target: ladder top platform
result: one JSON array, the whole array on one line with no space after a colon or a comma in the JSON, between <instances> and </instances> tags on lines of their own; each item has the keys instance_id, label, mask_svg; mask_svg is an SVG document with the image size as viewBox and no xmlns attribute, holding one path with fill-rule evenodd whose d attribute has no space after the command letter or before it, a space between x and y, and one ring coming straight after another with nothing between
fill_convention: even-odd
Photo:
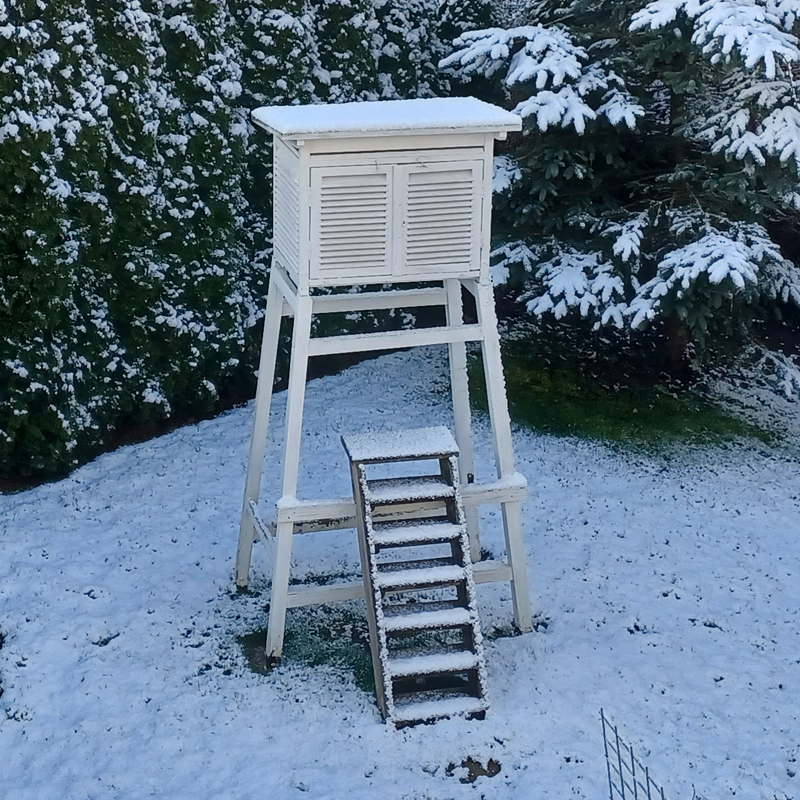
<instances>
[{"instance_id":1,"label":"ladder top platform","mask_svg":"<svg viewBox=\"0 0 800 800\"><path fill-rule=\"evenodd\" d=\"M435 459L459 454L458 446L449 429L442 426L425 428L385 431L370 431L342 436L342 442L351 461L358 463L378 463L386 461Z\"/></svg>"},{"instance_id":2,"label":"ladder top platform","mask_svg":"<svg viewBox=\"0 0 800 800\"><path fill-rule=\"evenodd\" d=\"M452 97L403 100L285 106L266 106L253 110L251 117L256 125L285 139L307 139L360 137L436 133L503 133L521 130L522 122L519 116L498 107L471 97Z\"/></svg>"}]
</instances>

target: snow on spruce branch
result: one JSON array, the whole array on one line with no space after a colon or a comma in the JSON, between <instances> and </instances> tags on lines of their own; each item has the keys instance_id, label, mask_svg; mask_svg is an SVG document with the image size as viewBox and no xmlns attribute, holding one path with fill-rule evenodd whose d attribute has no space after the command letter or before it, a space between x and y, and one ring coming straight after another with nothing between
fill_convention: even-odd
<instances>
[{"instance_id":1,"label":"snow on spruce branch","mask_svg":"<svg viewBox=\"0 0 800 800\"><path fill-rule=\"evenodd\" d=\"M532 274L536 266L541 259L541 250L537 247L531 246L521 241L515 241L503 245L493 250L490 256L491 260L491 275L494 285L499 286L509 281L512 270L517 271L521 270L523 274Z\"/></svg>"},{"instance_id":2,"label":"snow on spruce branch","mask_svg":"<svg viewBox=\"0 0 800 800\"><path fill-rule=\"evenodd\" d=\"M749 158L760 167L765 166L769 157L778 158L782 164L793 163L796 170L800 173L800 109L788 104L787 106L773 110L761 120L756 119L754 113L750 108L742 107L732 113L727 110L711 118L709 127L703 132L702 138L713 140L712 152L725 154L728 158L744 161Z\"/></svg>"},{"instance_id":3,"label":"snow on spruce branch","mask_svg":"<svg viewBox=\"0 0 800 800\"><path fill-rule=\"evenodd\" d=\"M775 297L780 294L793 299L799 288L797 278L791 279L790 265L782 256L778 247L761 226L741 224L726 232L710 229L699 239L666 253L659 262L656 275L652 279L641 286L629 308L631 328L638 329L677 306L685 309L709 305L709 297L697 298L699 294L732 300L736 297L763 295Z\"/></svg>"},{"instance_id":4,"label":"snow on spruce branch","mask_svg":"<svg viewBox=\"0 0 800 800\"><path fill-rule=\"evenodd\" d=\"M674 24L681 13L692 20L694 28L692 42L700 47L705 55L710 55L712 64L730 60L733 52L737 51L746 67L752 69L762 65L768 79L775 78L779 59L791 62L800 61L800 50L797 39L790 31L798 15L797 3L789 0L669 0L654 0L632 17L631 30L651 29L656 30Z\"/></svg>"},{"instance_id":5,"label":"snow on spruce branch","mask_svg":"<svg viewBox=\"0 0 800 800\"><path fill-rule=\"evenodd\" d=\"M538 316L550 312L559 320L573 310L578 310L582 317L596 317L597 326L611 324L618 328L624 327L624 319L627 307L623 280L615 272L613 264L605 260L602 253L596 252L583 253L570 247L539 266L535 274L536 280L544 287L544 292L540 294L533 292L526 296L528 310Z\"/></svg>"},{"instance_id":6,"label":"snow on spruce branch","mask_svg":"<svg viewBox=\"0 0 800 800\"><path fill-rule=\"evenodd\" d=\"M489 78L502 74L505 87L530 87L531 96L519 102L514 111L524 119L530 118L542 133L553 126L574 127L578 134L583 134L589 121L604 117L613 125L624 124L633 129L638 118L644 116L644 110L625 89L624 81L599 62L592 62L586 49L576 44L569 32L557 26L527 25L508 29L495 28L465 33L453 42L458 49L440 62L440 69L450 70L464 80L479 75Z\"/></svg>"},{"instance_id":7,"label":"snow on spruce branch","mask_svg":"<svg viewBox=\"0 0 800 800\"><path fill-rule=\"evenodd\" d=\"M670 212L669 237L686 243L663 250L652 278L641 284L637 277L644 238L655 233L650 216L645 211L624 222L604 223L597 221L591 231L612 240L610 256L601 251L584 252L555 241L542 248L519 242L508 243L492 252L495 283L506 283L513 273L522 273L530 287L523 297L529 312L537 316L549 314L560 320L573 311L594 322L596 327L608 325L640 329L676 310L703 334L709 308L739 299L748 303L760 298L794 303L800 308L800 271L780 253L779 248L760 225L740 223L719 231L701 214L677 209ZM550 255L543 261L545 250Z\"/></svg>"},{"instance_id":8,"label":"snow on spruce branch","mask_svg":"<svg viewBox=\"0 0 800 800\"><path fill-rule=\"evenodd\" d=\"M650 223L650 216L647 212L643 212L623 223L610 223L603 232L604 236L614 238L613 251L614 255L620 257L623 262L627 263L639 257L642 243L646 229Z\"/></svg>"}]
</instances>

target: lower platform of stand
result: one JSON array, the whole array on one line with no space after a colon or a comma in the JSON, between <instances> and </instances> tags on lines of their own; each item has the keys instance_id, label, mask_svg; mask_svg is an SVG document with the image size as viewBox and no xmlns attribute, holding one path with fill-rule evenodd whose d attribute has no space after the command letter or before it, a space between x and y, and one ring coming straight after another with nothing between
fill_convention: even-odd
<instances>
[{"instance_id":1,"label":"lower platform of stand","mask_svg":"<svg viewBox=\"0 0 800 800\"><path fill-rule=\"evenodd\" d=\"M288 595L287 607L291 608L350 600L364 599L364 587L362 582L356 581L350 583L334 584L325 586L299 587L290 587ZM473 576L476 584L499 582L509 582L512 578L512 569L502 561L487 560L472 564Z\"/></svg>"},{"instance_id":2,"label":"lower platform of stand","mask_svg":"<svg viewBox=\"0 0 800 800\"><path fill-rule=\"evenodd\" d=\"M269 546L273 543L277 523L292 523L294 534L356 528L355 504L352 498L342 498L304 501L292 498L279 501L275 512L269 519L255 503L250 503L249 512L261 539ZM505 479L486 484L468 484L461 487L462 498L465 506L519 502L525 499L527 494L527 481L521 474L515 473ZM318 586L289 587L287 607L291 608L364 598L364 586L360 580L347 583ZM511 567L503 561L487 560L473 563L474 579L476 583L507 582L513 578ZM425 517L438 510L438 504L421 502L395 506L383 516L390 522L392 517L402 515L406 519L415 515Z\"/></svg>"}]
</instances>

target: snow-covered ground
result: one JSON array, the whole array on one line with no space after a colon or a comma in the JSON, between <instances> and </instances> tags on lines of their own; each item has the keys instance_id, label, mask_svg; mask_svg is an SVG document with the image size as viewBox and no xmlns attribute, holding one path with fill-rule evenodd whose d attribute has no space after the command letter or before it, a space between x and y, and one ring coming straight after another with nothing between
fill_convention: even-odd
<instances>
[{"instance_id":1,"label":"snow-covered ground","mask_svg":"<svg viewBox=\"0 0 800 800\"><path fill-rule=\"evenodd\" d=\"M535 608L547 624L534 633L486 643L492 707L485 721L454 720L397 731L381 722L374 702L342 668L286 662L268 676L249 671L235 637L266 625L267 556L257 545L253 585L262 594L237 598L231 588L251 407L104 456L62 481L0 499L0 631L6 636L0 655L0 794L22 800L105 798L433 798L603 798L608 792L598 712L603 706L673 800L693 797L789 798L800 792L800 547L800 479L797 461L783 450L752 442L684 450L668 456L630 455L583 442L516 432L520 468L531 481L524 521ZM390 355L309 384L301 488L308 496L338 496L350 491L340 433L367 428L450 424L443 359L436 350ZM358 572L354 533L340 532L297 537L295 575ZM512 618L506 587L479 586L485 628L507 626ZM459 764L466 758L501 763L500 774L462 785ZM502 552L497 512L484 510L485 547ZM487 430L478 422L479 480L492 472ZM272 448L265 467L265 497L275 495L277 447ZM284 395L275 398L275 421L282 416Z\"/></svg>"}]
</instances>

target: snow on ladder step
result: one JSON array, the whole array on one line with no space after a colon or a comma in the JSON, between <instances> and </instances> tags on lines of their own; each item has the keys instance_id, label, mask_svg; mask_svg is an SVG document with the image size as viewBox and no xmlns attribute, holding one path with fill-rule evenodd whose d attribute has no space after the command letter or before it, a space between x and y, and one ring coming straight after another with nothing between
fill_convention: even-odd
<instances>
[{"instance_id":1,"label":"snow on ladder step","mask_svg":"<svg viewBox=\"0 0 800 800\"><path fill-rule=\"evenodd\" d=\"M442 426L425 428L383 431L371 431L358 434L350 434L343 438L346 449L352 461L362 463L411 460L421 460L437 458L448 455L457 455L459 450L450 430Z\"/></svg>"},{"instance_id":2,"label":"snow on ladder step","mask_svg":"<svg viewBox=\"0 0 800 800\"><path fill-rule=\"evenodd\" d=\"M436 629L440 629L473 624L473 616L467 608L449 608L430 611L424 611L398 614L384 617L384 627L387 632L393 632Z\"/></svg>"},{"instance_id":3,"label":"snow on ladder step","mask_svg":"<svg viewBox=\"0 0 800 800\"><path fill-rule=\"evenodd\" d=\"M415 524L379 523L373 523L372 538L377 546L407 545L423 543L451 541L458 538L464 533L464 526L446 522L428 522Z\"/></svg>"},{"instance_id":4,"label":"snow on ladder step","mask_svg":"<svg viewBox=\"0 0 800 800\"><path fill-rule=\"evenodd\" d=\"M455 565L447 565L424 568L414 568L382 573L378 572L374 577L374 585L382 589L398 589L413 586L434 586L439 584L448 585L464 580L466 576L465 568Z\"/></svg>"},{"instance_id":5,"label":"snow on ladder step","mask_svg":"<svg viewBox=\"0 0 800 800\"><path fill-rule=\"evenodd\" d=\"M468 651L462 651L453 653L419 655L399 658L388 658L388 672L392 678L397 678L465 671L479 668L480 659L476 653Z\"/></svg>"},{"instance_id":6,"label":"snow on ladder step","mask_svg":"<svg viewBox=\"0 0 800 800\"><path fill-rule=\"evenodd\" d=\"M425 721L460 715L478 714L487 711L488 703L482 698L467 696L461 696L407 703L395 706L392 718L396 724L419 721Z\"/></svg>"},{"instance_id":7,"label":"snow on ladder step","mask_svg":"<svg viewBox=\"0 0 800 800\"><path fill-rule=\"evenodd\" d=\"M415 502L429 500L443 500L454 497L455 488L441 477L435 476L405 478L392 478L368 481L365 496L367 502L378 505L385 504Z\"/></svg>"}]
</instances>

